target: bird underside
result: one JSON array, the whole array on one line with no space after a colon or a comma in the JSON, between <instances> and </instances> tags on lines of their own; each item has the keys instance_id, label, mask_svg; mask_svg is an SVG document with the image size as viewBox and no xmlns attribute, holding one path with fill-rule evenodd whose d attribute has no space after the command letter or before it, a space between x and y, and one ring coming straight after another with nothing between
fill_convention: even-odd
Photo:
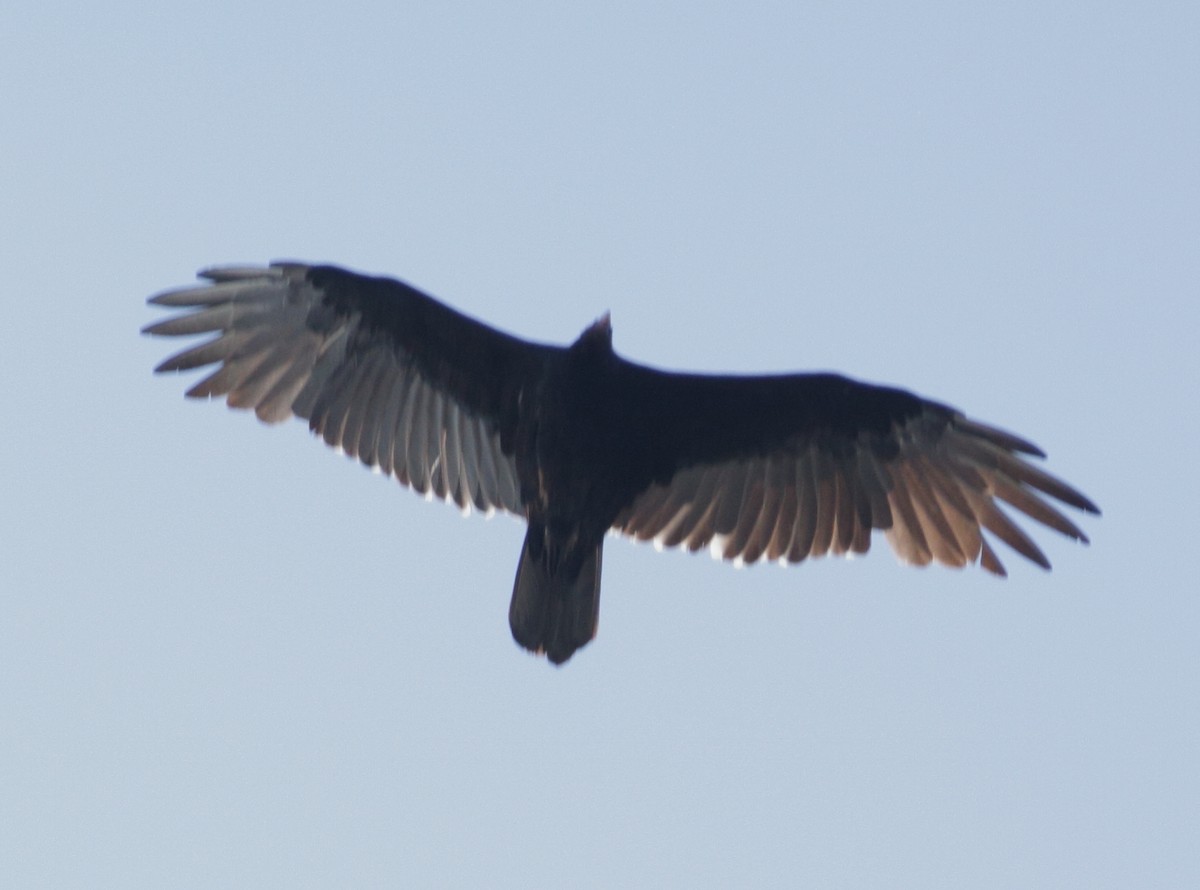
<instances>
[{"instance_id":1,"label":"bird underside","mask_svg":"<svg viewBox=\"0 0 1200 890\"><path fill-rule=\"evenodd\" d=\"M735 564L798 563L812 556L866 553L874 531L881 531L901 561L911 564L978 565L1000 577L1007 572L988 538L999 540L1033 563L1049 569L1046 555L1003 506L1084 544L1088 538L1056 505L1100 513L1087 497L1033 462L1045 456L1032 443L906 391L827 374L739 376L667 372L630 362L613 353L608 317L591 326L570 348L531 343L468 318L404 282L360 275L337 267L282 264L209 270L203 285L164 292L149 301L179 313L145 327L146 334L212 337L161 362L158 372L214 367L187 395L223 399L271 424L296 416L327 444L425 495L451 501L463 510L502 511L531 520L513 588L509 624L518 643L560 664L595 636L604 528L665 548L704 549ZM547 540L537 518L549 515L565 525Z\"/></svg>"}]
</instances>

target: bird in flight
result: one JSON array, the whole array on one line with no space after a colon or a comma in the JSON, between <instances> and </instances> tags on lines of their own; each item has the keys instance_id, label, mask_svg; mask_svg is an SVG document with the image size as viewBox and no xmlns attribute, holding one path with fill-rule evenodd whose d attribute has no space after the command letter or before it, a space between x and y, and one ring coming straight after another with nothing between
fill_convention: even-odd
<instances>
[{"instance_id":1,"label":"bird in flight","mask_svg":"<svg viewBox=\"0 0 1200 890\"><path fill-rule=\"evenodd\" d=\"M560 665L596 635L604 536L611 530L664 547L710 548L714 555L745 565L763 559L791 563L827 554L865 553L878 529L903 563L960 567L972 562L1001 577L1007 573L984 532L1046 569L1050 563L1034 541L998 506L999 501L1077 541L1088 539L1052 502L1099 514L1094 502L1027 459L1045 455L1027 440L967 418L958 410L899 389L861 383L833 373L733 376L666 372L625 360L614 352L608 316L593 323L567 348L521 340L459 313L406 283L334 267L283 262L264 267L223 267L200 272L205 284L159 293L148 302L184 312L144 327L144 333L169 336L216 335L161 362L159 372L218 366L186 393L191 397L219 397L271 424L296 416L329 445L426 495L454 502L462 511L507 511L528 523L508 615L516 642Z\"/></svg>"}]
</instances>

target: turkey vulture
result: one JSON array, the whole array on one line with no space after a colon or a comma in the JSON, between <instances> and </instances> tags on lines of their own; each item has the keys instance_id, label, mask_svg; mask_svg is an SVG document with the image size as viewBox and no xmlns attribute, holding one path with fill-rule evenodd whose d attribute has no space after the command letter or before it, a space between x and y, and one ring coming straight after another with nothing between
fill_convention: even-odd
<instances>
[{"instance_id":1,"label":"turkey vulture","mask_svg":"<svg viewBox=\"0 0 1200 890\"><path fill-rule=\"evenodd\" d=\"M224 397L232 408L252 409L267 424L299 416L327 443L424 494L452 501L464 511L509 511L528 522L508 616L515 641L559 665L593 638L597 625L603 539L610 529L667 547L710 548L714 555L741 563L868 551L873 529L880 529L902 562L959 566L977 561L996 576L1006 574L984 530L1045 569L1050 568L1042 550L996 505L999 500L1073 539L1087 543L1085 534L1049 502L1051 498L1086 512L1100 512L1086 496L1025 459L1045 455L1030 442L900 389L864 384L830 373L765 376L721 376L665 372L624 360L613 351L608 316L592 324L569 348L527 342L460 314L407 284L332 267L285 262L263 267L214 268L200 273L206 284L160 293L148 302L186 311L145 327L144 333L170 336L217 335L163 361L155 371L178 371L216 364L217 369L186 392L191 397Z\"/></svg>"}]
</instances>

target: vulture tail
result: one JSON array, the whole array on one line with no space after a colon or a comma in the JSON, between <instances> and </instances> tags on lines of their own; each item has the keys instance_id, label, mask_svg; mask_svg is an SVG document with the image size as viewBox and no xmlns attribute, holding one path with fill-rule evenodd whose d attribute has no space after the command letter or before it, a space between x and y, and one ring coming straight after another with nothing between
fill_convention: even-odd
<instances>
[{"instance_id":1,"label":"vulture tail","mask_svg":"<svg viewBox=\"0 0 1200 890\"><path fill-rule=\"evenodd\" d=\"M564 569L549 567L544 548L537 554L531 552L531 540L542 533L531 526L527 533L515 581L509 616L510 626L514 639L522 646L536 653L545 653L552 663L561 665L595 636L597 625L603 542L597 544L573 577Z\"/></svg>"}]
</instances>

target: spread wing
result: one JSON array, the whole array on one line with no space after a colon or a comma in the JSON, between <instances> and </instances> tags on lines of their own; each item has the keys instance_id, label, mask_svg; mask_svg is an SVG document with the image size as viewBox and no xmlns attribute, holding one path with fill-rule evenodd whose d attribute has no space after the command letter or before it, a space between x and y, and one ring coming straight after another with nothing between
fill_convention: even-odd
<instances>
[{"instance_id":1,"label":"spread wing","mask_svg":"<svg viewBox=\"0 0 1200 890\"><path fill-rule=\"evenodd\" d=\"M144 333L174 337L213 333L217 336L166 359L155 370L163 373L214 365L218 368L186 392L190 397L224 397L232 408L253 409L261 420L274 424L294 415L308 421L311 430L333 446L422 493L453 501L464 511L501 509L523 514L513 448L520 392L538 379L542 363L555 349L514 338L458 313L401 281L361 276L335 267L279 263L267 267L219 268L200 273L209 284L158 294L149 303L188 311L145 327Z\"/></svg>"},{"instance_id":2,"label":"spread wing","mask_svg":"<svg viewBox=\"0 0 1200 890\"><path fill-rule=\"evenodd\" d=\"M620 532L667 547L710 548L716 556L748 564L763 558L797 563L810 556L867 552L873 529L882 530L901 561L922 566L934 560L954 567L976 562L999 576L1007 573L984 534L989 533L1045 569L1050 564L1036 544L998 505L1002 501L1035 520L1085 544L1088 538L1051 503L1055 500L1088 512L1100 512L1084 495L1027 460L1044 454L1022 438L967 419L958 411L900 390L863 384L830 374L765 377L712 377L665 373L622 361L623 388L645 394L638 402L657 407L639 412L647 482L613 523Z\"/></svg>"}]
</instances>

